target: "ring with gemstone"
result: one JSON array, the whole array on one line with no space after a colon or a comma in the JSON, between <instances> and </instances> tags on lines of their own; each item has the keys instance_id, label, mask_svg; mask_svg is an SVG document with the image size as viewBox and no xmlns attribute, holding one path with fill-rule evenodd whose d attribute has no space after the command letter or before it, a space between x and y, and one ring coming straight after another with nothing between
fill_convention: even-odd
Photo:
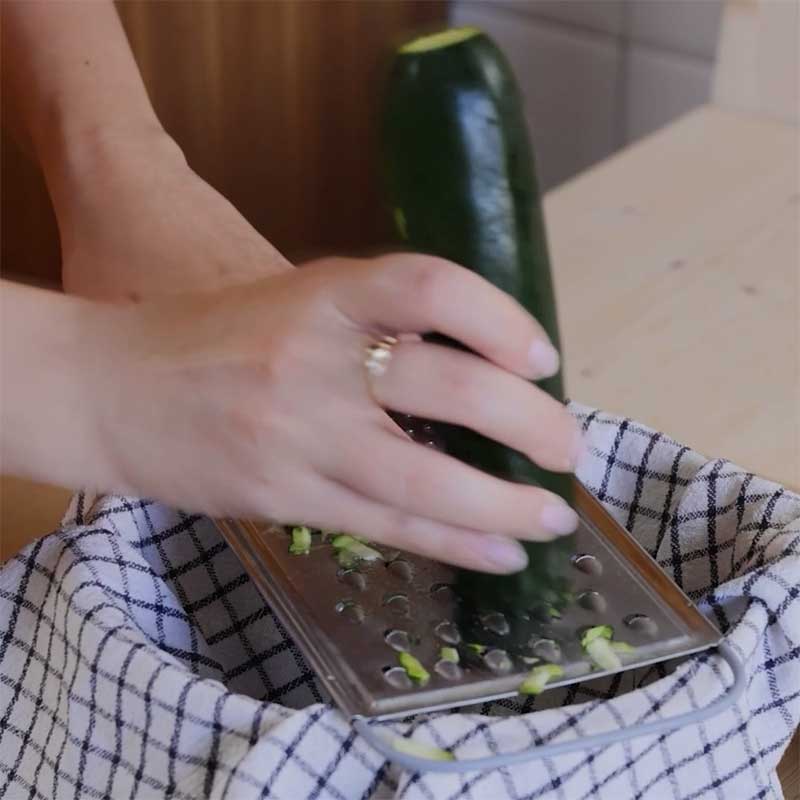
<instances>
[{"instance_id":1,"label":"ring with gemstone","mask_svg":"<svg viewBox=\"0 0 800 800\"><path fill-rule=\"evenodd\" d=\"M375 341L366 347L366 352L364 360L364 367L371 376L375 377L379 377L385 374L392 357L392 348L396 345L398 341L395 337L386 335Z\"/></svg>"}]
</instances>

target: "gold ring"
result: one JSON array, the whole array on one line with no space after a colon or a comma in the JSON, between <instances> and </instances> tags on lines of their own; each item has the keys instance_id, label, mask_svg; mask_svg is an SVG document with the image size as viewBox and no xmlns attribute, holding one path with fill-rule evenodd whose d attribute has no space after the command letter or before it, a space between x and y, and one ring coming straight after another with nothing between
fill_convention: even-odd
<instances>
[{"instance_id":1,"label":"gold ring","mask_svg":"<svg viewBox=\"0 0 800 800\"><path fill-rule=\"evenodd\" d=\"M392 348L398 343L398 339L392 336L387 335L365 347L364 367L369 374L374 377L379 377L385 374L392 357Z\"/></svg>"}]
</instances>

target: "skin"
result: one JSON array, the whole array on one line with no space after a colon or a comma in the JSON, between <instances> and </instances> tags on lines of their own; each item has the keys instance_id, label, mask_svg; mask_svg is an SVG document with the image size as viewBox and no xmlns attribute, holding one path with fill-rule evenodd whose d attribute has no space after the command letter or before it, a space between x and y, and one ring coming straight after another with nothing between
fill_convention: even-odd
<instances>
[{"instance_id":1,"label":"skin","mask_svg":"<svg viewBox=\"0 0 800 800\"><path fill-rule=\"evenodd\" d=\"M3 3L2 64L16 130L43 167L59 221L66 295L9 284L2 285L2 471L64 485L154 497L166 503L211 515L239 515L343 530L460 565L501 573L523 568L526 556L514 538L546 540L571 531L578 520L561 499L538 488L503 482L408 440L383 409L463 424L522 451L549 469L571 471L582 449L577 427L565 409L527 381L557 371L559 359L539 325L512 299L461 267L438 259L404 254L366 260L330 258L295 269L222 197L190 170L177 144L163 131L152 109L112 6L104 3L14 3ZM385 376L369 380L363 366L365 347L383 332L404 333ZM435 329L464 343L479 355L451 351L420 341L418 334Z\"/></svg>"}]
</instances>

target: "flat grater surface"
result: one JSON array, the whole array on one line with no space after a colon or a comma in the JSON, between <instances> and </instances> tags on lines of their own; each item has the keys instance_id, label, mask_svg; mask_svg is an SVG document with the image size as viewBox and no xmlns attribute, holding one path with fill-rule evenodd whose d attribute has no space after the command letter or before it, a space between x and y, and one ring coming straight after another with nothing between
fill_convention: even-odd
<instances>
[{"instance_id":1,"label":"flat grater surface","mask_svg":"<svg viewBox=\"0 0 800 800\"><path fill-rule=\"evenodd\" d=\"M548 688L609 674L591 665L581 647L580 635L588 626L612 625L615 639L629 643L635 649L622 657L625 670L703 650L718 644L723 637L635 541L576 480L575 506L581 518L572 565L572 601L557 617L535 620L485 613L480 621L485 635L476 640L489 647L457 665L440 660L440 648L459 642L459 599L453 592L455 568L379 546L385 560L343 569L336 560L332 546L315 535L309 555L292 555L287 551L290 539L284 529L243 521L219 521L218 526L269 604L282 620L341 710L350 715L383 719L513 696L534 663L556 662L565 673L548 684ZM397 661L401 650L409 650L431 674L426 686L416 686ZM504 649L503 642L522 639L527 643L524 652Z\"/></svg>"}]
</instances>

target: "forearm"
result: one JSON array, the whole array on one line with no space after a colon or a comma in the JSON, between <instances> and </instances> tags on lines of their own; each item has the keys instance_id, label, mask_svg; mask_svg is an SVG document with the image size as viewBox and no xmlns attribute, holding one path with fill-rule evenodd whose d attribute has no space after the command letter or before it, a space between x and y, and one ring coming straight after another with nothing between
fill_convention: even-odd
<instances>
[{"instance_id":1,"label":"forearm","mask_svg":"<svg viewBox=\"0 0 800 800\"><path fill-rule=\"evenodd\" d=\"M66 159L65 153L105 137L160 130L160 125L151 105L120 22L112 3L105 0L90 2L32 2L28 0L7 0L2 5L2 65L6 97L12 110L13 126L30 144L47 172L59 169Z\"/></svg>"},{"instance_id":2,"label":"forearm","mask_svg":"<svg viewBox=\"0 0 800 800\"><path fill-rule=\"evenodd\" d=\"M0 448L2 472L71 488L86 486L101 489L109 474L97 424L91 410L104 382L96 379L108 371L113 362L110 343L114 338L112 315L118 310L64 295L1 281L0 287Z\"/></svg>"},{"instance_id":3,"label":"forearm","mask_svg":"<svg viewBox=\"0 0 800 800\"><path fill-rule=\"evenodd\" d=\"M159 294L216 289L235 283L250 282L291 267L284 258L223 198L191 171L178 145L163 130L150 103L114 7L110 2L34 2L10 0L0 4L2 12L2 60L4 89L20 134L29 141L42 166L58 220L65 290L103 300L123 301Z\"/></svg>"}]
</instances>

